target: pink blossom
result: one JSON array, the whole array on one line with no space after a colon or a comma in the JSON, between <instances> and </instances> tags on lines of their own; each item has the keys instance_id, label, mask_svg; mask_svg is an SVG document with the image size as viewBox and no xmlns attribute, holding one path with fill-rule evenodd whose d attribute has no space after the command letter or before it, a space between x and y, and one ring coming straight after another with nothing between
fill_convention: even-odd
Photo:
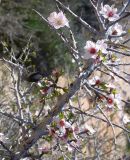
<instances>
[{"instance_id":1,"label":"pink blossom","mask_svg":"<svg viewBox=\"0 0 130 160\"><path fill-rule=\"evenodd\" d=\"M91 41L87 41L86 44L84 48L86 53L90 55L88 56L91 56L91 58L95 59L99 58L100 60L100 58L97 54L99 50L104 54L108 53L107 48L107 44L104 42L107 40L98 40L96 43Z\"/></svg>"},{"instance_id":2,"label":"pink blossom","mask_svg":"<svg viewBox=\"0 0 130 160\"><path fill-rule=\"evenodd\" d=\"M58 12L60 13L55 12L51 13L49 17L47 18L49 22L50 26L51 25L56 29L58 29L65 26L69 27L69 22L65 15L64 15L62 11Z\"/></svg>"},{"instance_id":3,"label":"pink blossom","mask_svg":"<svg viewBox=\"0 0 130 160\"><path fill-rule=\"evenodd\" d=\"M108 5L104 5L104 7L102 3L101 8L100 15L101 13L104 18L109 20L110 21L116 21L119 17L119 15L117 13L117 8L114 8L114 5L110 6Z\"/></svg>"},{"instance_id":4,"label":"pink blossom","mask_svg":"<svg viewBox=\"0 0 130 160\"><path fill-rule=\"evenodd\" d=\"M116 37L116 36L121 36L121 35L127 33L123 30L122 26L120 24L116 23L116 24L110 27L109 28L107 32L107 36L113 36L113 37L111 38L111 40L118 43L120 40L123 40L123 38L122 37ZM114 36L115 36L115 37Z\"/></svg>"},{"instance_id":5,"label":"pink blossom","mask_svg":"<svg viewBox=\"0 0 130 160\"><path fill-rule=\"evenodd\" d=\"M113 108L115 106L119 108L117 109L119 109L123 108L121 106L121 96L119 94L115 94L114 96L114 94L110 94L106 100L107 100L107 107L109 108Z\"/></svg>"},{"instance_id":6,"label":"pink blossom","mask_svg":"<svg viewBox=\"0 0 130 160\"><path fill-rule=\"evenodd\" d=\"M67 128L71 128L71 124L68 122L66 122L63 118L61 121L60 119L58 126L59 126L59 130L63 136L64 135L66 134L66 130Z\"/></svg>"},{"instance_id":7,"label":"pink blossom","mask_svg":"<svg viewBox=\"0 0 130 160\"><path fill-rule=\"evenodd\" d=\"M107 32L108 35L112 35L119 36L123 34L124 33L126 33L123 29L122 27L123 26L117 23L114 25L113 25L110 27L109 28Z\"/></svg>"},{"instance_id":8,"label":"pink blossom","mask_svg":"<svg viewBox=\"0 0 130 160\"><path fill-rule=\"evenodd\" d=\"M86 44L86 46L84 48L89 54L93 55L97 53L99 49L97 47L96 43L95 43L91 41L87 41Z\"/></svg>"}]
</instances>

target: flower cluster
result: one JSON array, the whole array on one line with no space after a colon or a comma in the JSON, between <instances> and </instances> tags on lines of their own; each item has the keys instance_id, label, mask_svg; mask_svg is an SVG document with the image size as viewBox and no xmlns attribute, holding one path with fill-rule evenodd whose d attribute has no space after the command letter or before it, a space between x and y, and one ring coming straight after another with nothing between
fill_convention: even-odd
<instances>
[{"instance_id":1,"label":"flower cluster","mask_svg":"<svg viewBox=\"0 0 130 160\"><path fill-rule=\"evenodd\" d=\"M99 40L96 42L91 41L87 41L86 44L84 48L88 58L92 58L97 59L97 58L101 60L102 58L100 53L102 53L102 55L108 54L112 54L111 53L107 51L107 48L112 46L108 46L107 44L107 40L108 42L109 40L115 43L120 42L118 41L123 40L122 35L124 35L126 33L123 29L123 28L120 24L116 23L115 22L112 26L108 27L107 31L106 32L106 38L108 39ZM105 5L101 4L101 8L100 13L103 17L103 18L108 20L109 21L115 21L119 18L119 14L117 12L117 8L114 7L114 5L110 6L109 5Z\"/></svg>"},{"instance_id":2,"label":"flower cluster","mask_svg":"<svg viewBox=\"0 0 130 160\"><path fill-rule=\"evenodd\" d=\"M59 115L59 116L54 118L53 122L51 123L52 124L47 126L47 127L49 131L49 136L53 141L56 140L56 141L59 140L63 143L65 143L67 148L68 148L69 151L72 151L74 146L76 147L77 146L79 141L78 140L78 131L79 133L78 127L76 127L69 122L65 119L63 114Z\"/></svg>"},{"instance_id":3,"label":"flower cluster","mask_svg":"<svg viewBox=\"0 0 130 160\"><path fill-rule=\"evenodd\" d=\"M95 88L96 89L100 91L100 90L105 92L101 96L99 92L98 100L99 104L101 101L101 104L105 105L108 109L111 109L116 108L121 109L121 98L120 94L118 94L117 90L115 85L109 82L104 82L104 81L99 78L101 77L95 76L95 77L89 80L89 84Z\"/></svg>"},{"instance_id":4,"label":"flower cluster","mask_svg":"<svg viewBox=\"0 0 130 160\"><path fill-rule=\"evenodd\" d=\"M88 122L86 121L80 124L82 125L78 126L76 126L78 125L74 123L72 124L64 118L64 114L62 112L58 117L54 117L54 119L50 126L49 124L47 127L49 131L49 136L51 139L52 140L57 140L55 141L59 140L63 143L65 143L69 151L72 151L75 147L79 146L80 140L80 139L79 135L81 134L85 134L92 135L96 132L93 128L92 126L88 125Z\"/></svg>"},{"instance_id":5,"label":"flower cluster","mask_svg":"<svg viewBox=\"0 0 130 160\"><path fill-rule=\"evenodd\" d=\"M50 136L53 138L57 138L65 142L69 141L68 140L73 138L73 139L77 140L77 136L76 135L74 126L70 123L65 120L65 118L60 118L58 117L54 119L53 123L49 126L48 127Z\"/></svg>"}]
</instances>

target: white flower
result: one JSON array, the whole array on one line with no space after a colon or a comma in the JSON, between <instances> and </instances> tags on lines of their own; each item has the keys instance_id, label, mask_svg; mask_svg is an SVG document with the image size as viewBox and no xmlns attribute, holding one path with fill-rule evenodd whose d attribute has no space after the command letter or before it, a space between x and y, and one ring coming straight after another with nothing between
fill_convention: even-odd
<instances>
[{"instance_id":1,"label":"white flower","mask_svg":"<svg viewBox=\"0 0 130 160\"><path fill-rule=\"evenodd\" d=\"M99 40L95 43L91 41L87 41L85 47L84 48L86 53L87 53L92 56L90 57L96 59L97 58L97 54L99 50L104 54L108 53L107 48L107 44L104 42L107 40L102 39L104 40Z\"/></svg>"},{"instance_id":2,"label":"white flower","mask_svg":"<svg viewBox=\"0 0 130 160\"><path fill-rule=\"evenodd\" d=\"M58 13L54 12L50 14L51 15L47 18L48 20L50 25L51 25L56 29L58 29L65 26L69 27L69 22L65 15L64 15L62 11L61 11Z\"/></svg>"},{"instance_id":3,"label":"white flower","mask_svg":"<svg viewBox=\"0 0 130 160\"><path fill-rule=\"evenodd\" d=\"M114 41L118 43L119 42L119 40L123 40L123 38L122 37L118 37L118 38L116 36L121 36L121 35L126 33L123 29L121 25L117 23L116 24L110 27L110 26L106 34L107 34L107 36L114 36L111 38L112 41ZM114 37L115 36L115 37Z\"/></svg>"},{"instance_id":4,"label":"white flower","mask_svg":"<svg viewBox=\"0 0 130 160\"><path fill-rule=\"evenodd\" d=\"M106 43L104 42L107 40L98 40L96 44L99 50L103 51L101 52L105 54L108 53L107 49L108 47Z\"/></svg>"},{"instance_id":5,"label":"white flower","mask_svg":"<svg viewBox=\"0 0 130 160\"><path fill-rule=\"evenodd\" d=\"M95 56L99 50L99 49L96 44L97 43L95 43L91 41L87 41L85 47L84 48L86 53L87 53L93 57L91 58L97 58Z\"/></svg>"},{"instance_id":6,"label":"white flower","mask_svg":"<svg viewBox=\"0 0 130 160\"><path fill-rule=\"evenodd\" d=\"M108 35L119 36L123 34L124 33L126 33L123 29L121 25L117 23L114 25L113 25L110 27L109 28L107 32Z\"/></svg>"},{"instance_id":7,"label":"white flower","mask_svg":"<svg viewBox=\"0 0 130 160\"><path fill-rule=\"evenodd\" d=\"M116 21L119 17L119 15L117 13L117 8L114 8L114 5L110 6L108 5L104 5L104 7L102 3L101 8L100 15L101 13L104 18L109 20L110 21Z\"/></svg>"},{"instance_id":8,"label":"white flower","mask_svg":"<svg viewBox=\"0 0 130 160\"><path fill-rule=\"evenodd\" d=\"M118 109L122 109L121 104L121 96L118 94L114 95L112 94L108 96L107 101L107 107L110 108L114 108L112 107L116 105L118 108Z\"/></svg>"}]
</instances>

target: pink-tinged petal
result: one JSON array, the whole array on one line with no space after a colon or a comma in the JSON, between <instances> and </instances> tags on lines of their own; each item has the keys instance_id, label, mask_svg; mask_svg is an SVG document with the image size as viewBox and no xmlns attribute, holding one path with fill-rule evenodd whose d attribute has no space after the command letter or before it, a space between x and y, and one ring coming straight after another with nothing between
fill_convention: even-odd
<instances>
[{"instance_id":1,"label":"pink-tinged petal","mask_svg":"<svg viewBox=\"0 0 130 160\"><path fill-rule=\"evenodd\" d=\"M97 55L92 55L91 58L96 59L97 59Z\"/></svg>"},{"instance_id":2,"label":"pink-tinged petal","mask_svg":"<svg viewBox=\"0 0 130 160\"><path fill-rule=\"evenodd\" d=\"M48 18L47 17L48 21L53 22L57 15L56 11L55 13L54 11L53 14L52 12Z\"/></svg>"},{"instance_id":3,"label":"pink-tinged petal","mask_svg":"<svg viewBox=\"0 0 130 160\"><path fill-rule=\"evenodd\" d=\"M109 5L105 5L104 7L104 11L107 12L111 11L112 9Z\"/></svg>"},{"instance_id":4,"label":"pink-tinged petal","mask_svg":"<svg viewBox=\"0 0 130 160\"><path fill-rule=\"evenodd\" d=\"M106 14L105 14L102 16L106 19L108 19L108 15Z\"/></svg>"},{"instance_id":5,"label":"pink-tinged petal","mask_svg":"<svg viewBox=\"0 0 130 160\"><path fill-rule=\"evenodd\" d=\"M115 15L117 12L117 8L114 8L113 11Z\"/></svg>"},{"instance_id":6,"label":"pink-tinged petal","mask_svg":"<svg viewBox=\"0 0 130 160\"><path fill-rule=\"evenodd\" d=\"M50 17L56 17L57 15L57 13L56 12L52 12L50 15Z\"/></svg>"},{"instance_id":7,"label":"pink-tinged petal","mask_svg":"<svg viewBox=\"0 0 130 160\"><path fill-rule=\"evenodd\" d=\"M113 21L115 21L120 18L119 17L118 15L114 15L113 17L109 17L108 20L112 22Z\"/></svg>"},{"instance_id":8,"label":"pink-tinged petal","mask_svg":"<svg viewBox=\"0 0 130 160\"><path fill-rule=\"evenodd\" d=\"M63 20L66 19L66 18L62 11L60 13L59 11L57 18L58 16L58 18Z\"/></svg>"},{"instance_id":9,"label":"pink-tinged petal","mask_svg":"<svg viewBox=\"0 0 130 160\"><path fill-rule=\"evenodd\" d=\"M60 26L55 24L54 22L53 25L56 30L57 29L62 28Z\"/></svg>"},{"instance_id":10,"label":"pink-tinged petal","mask_svg":"<svg viewBox=\"0 0 130 160\"><path fill-rule=\"evenodd\" d=\"M64 16L63 12L61 10L57 15L58 17L63 18Z\"/></svg>"},{"instance_id":11,"label":"pink-tinged petal","mask_svg":"<svg viewBox=\"0 0 130 160\"><path fill-rule=\"evenodd\" d=\"M65 15L64 15L62 11L61 10L58 14L57 18L58 16L58 20L59 18L62 22L62 26L67 25L65 26L69 27L69 23L67 22L69 22Z\"/></svg>"}]
</instances>

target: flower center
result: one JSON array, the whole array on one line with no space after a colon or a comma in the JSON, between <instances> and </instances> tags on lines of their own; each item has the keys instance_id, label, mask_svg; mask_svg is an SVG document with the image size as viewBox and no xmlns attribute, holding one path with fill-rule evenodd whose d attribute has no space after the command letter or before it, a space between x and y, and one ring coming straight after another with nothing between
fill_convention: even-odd
<instances>
[{"instance_id":1,"label":"flower center","mask_svg":"<svg viewBox=\"0 0 130 160\"><path fill-rule=\"evenodd\" d=\"M61 19L57 19L56 23L58 24L56 25L62 25L62 20Z\"/></svg>"},{"instance_id":2,"label":"flower center","mask_svg":"<svg viewBox=\"0 0 130 160\"><path fill-rule=\"evenodd\" d=\"M108 104L113 104L113 99L112 98L108 98L107 101Z\"/></svg>"},{"instance_id":3,"label":"flower center","mask_svg":"<svg viewBox=\"0 0 130 160\"><path fill-rule=\"evenodd\" d=\"M108 17L113 17L113 15L114 15L112 11L111 10L108 14Z\"/></svg>"},{"instance_id":4,"label":"flower center","mask_svg":"<svg viewBox=\"0 0 130 160\"><path fill-rule=\"evenodd\" d=\"M112 35L117 35L118 32L115 30L112 32Z\"/></svg>"},{"instance_id":5,"label":"flower center","mask_svg":"<svg viewBox=\"0 0 130 160\"><path fill-rule=\"evenodd\" d=\"M100 80L96 80L96 83L94 84L99 85L100 84Z\"/></svg>"},{"instance_id":6,"label":"flower center","mask_svg":"<svg viewBox=\"0 0 130 160\"><path fill-rule=\"evenodd\" d=\"M65 126L65 124L64 120L60 120L59 124L60 124L61 127Z\"/></svg>"},{"instance_id":7,"label":"flower center","mask_svg":"<svg viewBox=\"0 0 130 160\"><path fill-rule=\"evenodd\" d=\"M90 48L89 52L92 54L95 54L96 53L96 49L94 48Z\"/></svg>"}]
</instances>

